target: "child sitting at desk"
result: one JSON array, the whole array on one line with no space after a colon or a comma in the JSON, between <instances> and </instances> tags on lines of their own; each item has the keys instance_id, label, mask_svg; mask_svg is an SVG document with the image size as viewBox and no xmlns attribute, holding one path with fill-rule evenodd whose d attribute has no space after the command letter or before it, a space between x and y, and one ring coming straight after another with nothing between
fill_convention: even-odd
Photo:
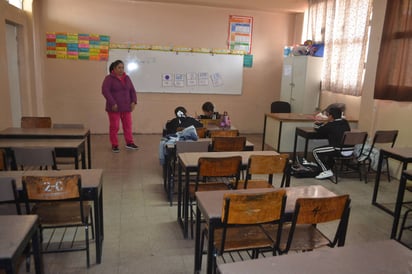
<instances>
[{"instance_id":1,"label":"child sitting at desk","mask_svg":"<svg viewBox=\"0 0 412 274\"><path fill-rule=\"evenodd\" d=\"M215 112L213 103L212 103L208 101L202 105L202 110L204 114L203 115L199 115L198 119L220 119L220 114L217 112Z\"/></svg>"},{"instance_id":2,"label":"child sitting at desk","mask_svg":"<svg viewBox=\"0 0 412 274\"><path fill-rule=\"evenodd\" d=\"M196 128L203 127L203 124L197 120L191 117L187 116L187 112L185 108L182 106L178 106L174 111L176 117L166 123L166 134L174 134L176 133L178 128L185 128L193 125Z\"/></svg>"},{"instance_id":3,"label":"child sitting at desk","mask_svg":"<svg viewBox=\"0 0 412 274\"><path fill-rule=\"evenodd\" d=\"M333 168L333 156L340 153L337 149L342 139L343 135L345 131L350 131L350 127L348 121L342 118L342 110L339 108L335 108L331 107L328 111L327 115L328 119L325 123L317 122L315 124L315 130L323 137L327 138L329 142L328 146L323 146L314 148L312 152L315 160L321 168L322 172L314 178L318 179L324 179L328 178L333 177L332 166ZM353 153L354 147L349 147L344 149L349 153Z\"/></svg>"}]
</instances>

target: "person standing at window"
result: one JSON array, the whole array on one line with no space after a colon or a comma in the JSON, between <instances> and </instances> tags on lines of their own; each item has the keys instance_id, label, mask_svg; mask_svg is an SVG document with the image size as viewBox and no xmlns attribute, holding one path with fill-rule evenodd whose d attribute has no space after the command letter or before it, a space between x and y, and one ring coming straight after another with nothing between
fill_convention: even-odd
<instances>
[{"instance_id":1,"label":"person standing at window","mask_svg":"<svg viewBox=\"0 0 412 274\"><path fill-rule=\"evenodd\" d=\"M132 128L132 112L135 108L137 101L136 91L130 78L124 71L124 63L120 60L116 60L109 66L109 74L105 78L102 85L102 93L106 100L106 106L105 108L108 114L109 120L109 130L110 140L112 147L112 151L116 153L120 152L118 141L118 134L120 122L121 121L127 149L137 150L138 146L134 144Z\"/></svg>"}]
</instances>

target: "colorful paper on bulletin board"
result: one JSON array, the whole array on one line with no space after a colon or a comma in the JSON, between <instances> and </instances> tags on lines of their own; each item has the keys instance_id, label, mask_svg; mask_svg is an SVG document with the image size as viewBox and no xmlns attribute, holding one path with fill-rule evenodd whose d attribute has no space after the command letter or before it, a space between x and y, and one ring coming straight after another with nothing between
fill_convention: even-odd
<instances>
[{"instance_id":1,"label":"colorful paper on bulletin board","mask_svg":"<svg viewBox=\"0 0 412 274\"><path fill-rule=\"evenodd\" d=\"M253 17L247 16L239 16L229 15L229 38L228 36L229 43L229 50L241 50L249 54L251 53L252 41Z\"/></svg>"},{"instance_id":2,"label":"colorful paper on bulletin board","mask_svg":"<svg viewBox=\"0 0 412 274\"><path fill-rule=\"evenodd\" d=\"M252 67L253 65L253 55L244 55L243 66L246 67Z\"/></svg>"},{"instance_id":3,"label":"colorful paper on bulletin board","mask_svg":"<svg viewBox=\"0 0 412 274\"><path fill-rule=\"evenodd\" d=\"M106 35L92 34L82 34L62 32L46 32L46 53L48 58L79 60L85 60L108 61L108 50L110 42L110 37Z\"/></svg>"}]
</instances>

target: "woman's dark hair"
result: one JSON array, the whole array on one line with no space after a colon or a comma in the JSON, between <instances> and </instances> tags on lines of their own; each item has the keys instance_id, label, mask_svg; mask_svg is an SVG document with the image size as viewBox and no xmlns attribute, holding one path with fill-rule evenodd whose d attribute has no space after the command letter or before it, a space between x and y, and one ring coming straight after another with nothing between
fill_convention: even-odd
<instances>
[{"instance_id":1,"label":"woman's dark hair","mask_svg":"<svg viewBox=\"0 0 412 274\"><path fill-rule=\"evenodd\" d=\"M181 106L180 106L176 108L174 112L175 112L176 117L184 117L186 116L186 112L187 112L185 108Z\"/></svg>"},{"instance_id":2,"label":"woman's dark hair","mask_svg":"<svg viewBox=\"0 0 412 274\"><path fill-rule=\"evenodd\" d=\"M206 112L214 112L214 106L211 102L207 101L209 102L205 102L202 106L202 110Z\"/></svg>"},{"instance_id":3,"label":"woman's dark hair","mask_svg":"<svg viewBox=\"0 0 412 274\"><path fill-rule=\"evenodd\" d=\"M114 69L116 67L120 64L123 64L123 61L119 60L115 60L117 61L112 62L109 67L109 73L111 73Z\"/></svg>"}]
</instances>

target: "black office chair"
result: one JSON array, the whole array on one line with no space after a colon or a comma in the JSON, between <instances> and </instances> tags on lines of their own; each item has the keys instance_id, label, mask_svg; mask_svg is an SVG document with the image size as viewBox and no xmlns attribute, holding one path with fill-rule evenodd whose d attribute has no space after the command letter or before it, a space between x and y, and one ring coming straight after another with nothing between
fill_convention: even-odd
<instances>
[{"instance_id":1,"label":"black office chair","mask_svg":"<svg viewBox=\"0 0 412 274\"><path fill-rule=\"evenodd\" d=\"M283 101L275 101L271 103L271 113L290 113L291 111L291 106L289 102Z\"/></svg>"}]
</instances>

